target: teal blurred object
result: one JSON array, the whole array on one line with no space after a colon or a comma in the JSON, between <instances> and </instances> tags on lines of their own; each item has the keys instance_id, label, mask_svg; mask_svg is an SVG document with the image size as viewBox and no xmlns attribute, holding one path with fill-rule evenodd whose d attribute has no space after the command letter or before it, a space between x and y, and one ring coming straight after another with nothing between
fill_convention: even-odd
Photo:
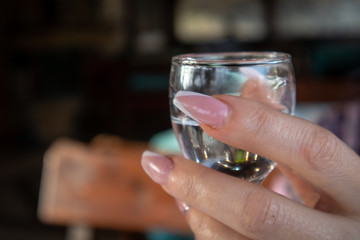
<instances>
[{"instance_id":1,"label":"teal blurred object","mask_svg":"<svg viewBox=\"0 0 360 240\"><path fill-rule=\"evenodd\" d=\"M129 86L131 90L142 92L164 91L167 91L169 86L169 75L167 74L145 74L140 73L133 75L129 80Z\"/></svg>"},{"instance_id":2,"label":"teal blurred object","mask_svg":"<svg viewBox=\"0 0 360 240\"><path fill-rule=\"evenodd\" d=\"M329 43L327 44L323 44L314 48L311 53L311 67L313 72L318 75L335 75L350 74L354 71L359 70L360 64L360 44L347 44Z\"/></svg>"},{"instance_id":3,"label":"teal blurred object","mask_svg":"<svg viewBox=\"0 0 360 240\"><path fill-rule=\"evenodd\" d=\"M173 233L168 231L156 230L152 230L154 231L149 231L146 235L148 240L192 240L196 239L191 235L181 234Z\"/></svg>"},{"instance_id":4,"label":"teal blurred object","mask_svg":"<svg viewBox=\"0 0 360 240\"><path fill-rule=\"evenodd\" d=\"M156 134L150 139L149 144L151 148L163 153L180 154L181 152L180 148L177 141L176 137L173 131L173 129L170 129L163 131Z\"/></svg>"}]
</instances>

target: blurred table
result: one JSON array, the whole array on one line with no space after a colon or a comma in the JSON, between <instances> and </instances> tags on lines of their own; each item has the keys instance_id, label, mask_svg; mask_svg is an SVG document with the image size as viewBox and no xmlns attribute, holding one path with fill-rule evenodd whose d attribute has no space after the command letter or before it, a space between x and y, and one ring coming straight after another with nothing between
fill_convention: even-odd
<instances>
[{"instance_id":1,"label":"blurred table","mask_svg":"<svg viewBox=\"0 0 360 240\"><path fill-rule=\"evenodd\" d=\"M89 145L66 139L60 139L51 146L45 154L38 213L40 219L45 223L61 225L79 225L110 229L145 232L155 229L162 229L173 232L186 233L190 232L184 218L176 206L174 199L164 192L160 186L152 182L142 169L140 163L141 154L148 148L147 143L141 142L126 141L116 137L103 135L95 138Z\"/></svg>"}]
</instances>

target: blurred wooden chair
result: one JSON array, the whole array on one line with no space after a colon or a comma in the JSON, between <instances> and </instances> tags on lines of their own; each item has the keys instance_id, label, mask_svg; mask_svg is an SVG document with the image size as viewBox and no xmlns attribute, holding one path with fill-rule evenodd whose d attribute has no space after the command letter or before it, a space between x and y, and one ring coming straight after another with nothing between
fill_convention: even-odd
<instances>
[{"instance_id":1,"label":"blurred wooden chair","mask_svg":"<svg viewBox=\"0 0 360 240\"><path fill-rule=\"evenodd\" d=\"M153 183L143 171L140 164L141 153L149 147L146 143L125 141L116 137L102 135L95 138L89 145L66 139L61 139L57 141L49 148L44 157L44 161L38 212L39 217L44 223L71 226L77 226L69 232L68 239L91 239L91 232L86 229L97 228L111 229L127 231L145 232L154 229L162 229L173 232L186 233L190 232L184 218L176 206L174 199L165 193L159 185Z\"/></svg>"}]
</instances>

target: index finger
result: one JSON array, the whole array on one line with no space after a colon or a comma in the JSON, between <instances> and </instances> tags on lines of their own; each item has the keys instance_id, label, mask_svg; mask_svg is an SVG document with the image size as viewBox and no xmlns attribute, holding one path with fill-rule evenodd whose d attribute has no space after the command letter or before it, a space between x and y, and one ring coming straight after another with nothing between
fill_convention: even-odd
<instances>
[{"instance_id":1,"label":"index finger","mask_svg":"<svg viewBox=\"0 0 360 240\"><path fill-rule=\"evenodd\" d=\"M358 173L360 169L360 159L350 148L328 131L308 121L285 114L264 104L241 97L225 95L214 97L192 92L178 92L174 100L175 105L188 115L198 121L205 132L219 141L262 156L288 167L307 180L335 200L340 209L332 210L337 211L347 209L352 206L351 212L355 210L360 212L360 207L357 203L359 197L358 192L360 177Z\"/></svg>"},{"instance_id":2,"label":"index finger","mask_svg":"<svg viewBox=\"0 0 360 240\"><path fill-rule=\"evenodd\" d=\"M329 131L308 121L288 115L273 109L263 104L240 97L223 95L216 98L228 106L231 112L222 126L213 127L203 124L201 126L207 133L218 140L228 144L260 155L282 164L290 168L319 188L337 200L341 202L344 207L351 206L356 206L360 212L360 208L357 203L358 199L358 193L355 189L359 189L360 176L359 178L360 164L360 159L352 150Z\"/></svg>"}]
</instances>

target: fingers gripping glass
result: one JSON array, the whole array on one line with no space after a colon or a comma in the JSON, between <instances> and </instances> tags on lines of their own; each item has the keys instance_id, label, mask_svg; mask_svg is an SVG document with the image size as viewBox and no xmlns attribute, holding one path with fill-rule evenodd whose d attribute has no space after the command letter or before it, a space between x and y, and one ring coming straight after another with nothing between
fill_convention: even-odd
<instances>
[{"instance_id":1,"label":"fingers gripping glass","mask_svg":"<svg viewBox=\"0 0 360 240\"><path fill-rule=\"evenodd\" d=\"M186 54L173 57L170 78L170 104L172 125L183 154L187 158L219 171L253 182L260 184L276 165L274 162L259 155L230 146L216 140L205 133L199 126L198 122L181 112L173 103L174 96L179 91L191 91L209 95L226 94L245 97L260 102L285 113L292 114L295 106L295 81L290 54L275 52L238 52L240 53L194 54Z\"/></svg>"}]
</instances>

